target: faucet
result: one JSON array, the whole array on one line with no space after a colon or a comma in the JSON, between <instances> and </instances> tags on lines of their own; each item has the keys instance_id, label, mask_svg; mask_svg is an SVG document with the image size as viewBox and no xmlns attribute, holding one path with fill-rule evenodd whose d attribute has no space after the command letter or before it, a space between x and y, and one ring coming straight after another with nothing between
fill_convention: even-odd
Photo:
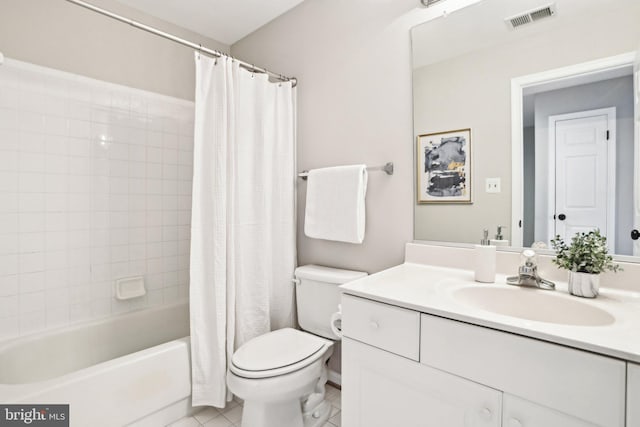
<instances>
[{"instance_id":1,"label":"faucet","mask_svg":"<svg viewBox=\"0 0 640 427\"><path fill-rule=\"evenodd\" d=\"M510 285L534 287L547 290L555 290L555 284L552 282L541 278L537 269L537 255L533 249L526 249L521 253L522 263L519 268L517 276L511 276L506 278L506 283Z\"/></svg>"}]
</instances>

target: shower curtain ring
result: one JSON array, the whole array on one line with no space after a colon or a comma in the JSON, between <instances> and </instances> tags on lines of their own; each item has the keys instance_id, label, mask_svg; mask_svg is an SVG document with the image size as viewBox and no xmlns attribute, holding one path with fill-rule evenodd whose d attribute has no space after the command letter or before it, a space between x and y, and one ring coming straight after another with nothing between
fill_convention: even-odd
<instances>
[{"instance_id":1,"label":"shower curtain ring","mask_svg":"<svg viewBox=\"0 0 640 427\"><path fill-rule=\"evenodd\" d=\"M198 59L202 58L201 57L202 48L202 44L199 44L198 53Z\"/></svg>"}]
</instances>

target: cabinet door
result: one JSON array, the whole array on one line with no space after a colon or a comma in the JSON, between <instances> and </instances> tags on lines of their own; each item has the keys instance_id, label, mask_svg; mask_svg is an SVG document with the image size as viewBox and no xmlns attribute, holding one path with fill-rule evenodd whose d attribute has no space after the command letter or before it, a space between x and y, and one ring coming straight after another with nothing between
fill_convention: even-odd
<instances>
[{"instance_id":1,"label":"cabinet door","mask_svg":"<svg viewBox=\"0 0 640 427\"><path fill-rule=\"evenodd\" d=\"M628 363L627 400L627 427L640 427L640 365Z\"/></svg>"},{"instance_id":2,"label":"cabinet door","mask_svg":"<svg viewBox=\"0 0 640 427\"><path fill-rule=\"evenodd\" d=\"M458 377L350 339L346 338L343 340L342 397L342 425L350 427L499 427L501 420L501 392Z\"/></svg>"},{"instance_id":3,"label":"cabinet door","mask_svg":"<svg viewBox=\"0 0 640 427\"><path fill-rule=\"evenodd\" d=\"M504 393L503 398L503 427L598 427L594 424L586 421L550 408L538 405L526 400Z\"/></svg>"}]
</instances>

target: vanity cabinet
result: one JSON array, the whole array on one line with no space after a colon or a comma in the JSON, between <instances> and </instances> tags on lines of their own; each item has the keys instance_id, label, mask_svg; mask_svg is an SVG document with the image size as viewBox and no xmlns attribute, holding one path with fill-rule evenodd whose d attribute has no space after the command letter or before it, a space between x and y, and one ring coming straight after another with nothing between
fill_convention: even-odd
<instances>
[{"instance_id":1,"label":"vanity cabinet","mask_svg":"<svg viewBox=\"0 0 640 427\"><path fill-rule=\"evenodd\" d=\"M640 365L631 363L629 363L627 373L628 377L627 382L627 427L640 427Z\"/></svg>"},{"instance_id":2,"label":"vanity cabinet","mask_svg":"<svg viewBox=\"0 0 640 427\"><path fill-rule=\"evenodd\" d=\"M627 374L626 362L538 340L418 312L349 295L342 295L343 323L343 424L348 427L368 427L396 425L433 427L454 426L556 427L624 427ZM636 388L628 396L640 405L640 382L636 382ZM640 381L640 370L637 366L635 373L629 375ZM407 341L400 345L394 340L400 336ZM629 420L633 420L639 414L630 412ZM415 315L419 315L419 327L415 323ZM417 354L413 351L415 343L419 348ZM640 427L629 421L628 427Z\"/></svg>"}]
</instances>

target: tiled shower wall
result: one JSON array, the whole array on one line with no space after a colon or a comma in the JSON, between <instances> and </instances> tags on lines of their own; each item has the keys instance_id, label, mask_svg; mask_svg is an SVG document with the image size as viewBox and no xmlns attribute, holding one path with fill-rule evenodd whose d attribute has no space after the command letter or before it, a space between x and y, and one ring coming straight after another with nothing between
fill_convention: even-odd
<instances>
[{"instance_id":1,"label":"tiled shower wall","mask_svg":"<svg viewBox=\"0 0 640 427\"><path fill-rule=\"evenodd\" d=\"M7 59L0 67L0 340L73 323L126 312L134 309L172 303L188 298L188 276L193 143L193 103ZM114 279L141 275L145 277L147 295L127 301L115 300Z\"/></svg>"}]
</instances>

